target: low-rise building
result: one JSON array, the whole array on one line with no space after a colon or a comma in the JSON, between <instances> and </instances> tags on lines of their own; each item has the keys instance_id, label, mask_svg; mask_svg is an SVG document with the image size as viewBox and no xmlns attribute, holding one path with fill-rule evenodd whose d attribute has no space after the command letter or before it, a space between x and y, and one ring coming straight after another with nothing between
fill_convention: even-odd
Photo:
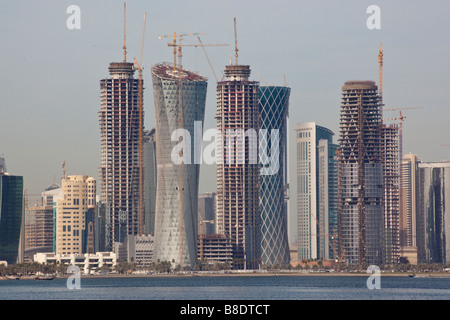
<instances>
[{"instance_id":1,"label":"low-rise building","mask_svg":"<svg viewBox=\"0 0 450 320\"><path fill-rule=\"evenodd\" d=\"M34 261L43 264L48 264L57 263L67 265L77 265L83 273L87 274L96 269L101 268L106 265L111 268L115 266L117 262L116 255L112 252L98 252L94 254L74 254L66 255L51 253L36 253L34 256Z\"/></svg>"}]
</instances>

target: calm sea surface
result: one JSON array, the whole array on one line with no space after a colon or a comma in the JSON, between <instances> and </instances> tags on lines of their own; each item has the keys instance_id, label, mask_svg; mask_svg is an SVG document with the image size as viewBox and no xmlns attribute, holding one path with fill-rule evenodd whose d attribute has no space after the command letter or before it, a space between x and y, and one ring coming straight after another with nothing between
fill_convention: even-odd
<instances>
[{"instance_id":1,"label":"calm sea surface","mask_svg":"<svg viewBox=\"0 0 450 320\"><path fill-rule=\"evenodd\" d=\"M203 300L306 300L310 299L319 300L416 300L450 300L450 277L419 277L415 278L391 276L380 277L380 289L368 289L367 282L368 276L289 276L253 276L173 277L134 277L112 278L98 278L80 277L80 289L67 289L67 279L56 279L48 281L28 280L6 280L0 281L0 300L57 300L61 299L72 300Z\"/></svg>"}]
</instances>

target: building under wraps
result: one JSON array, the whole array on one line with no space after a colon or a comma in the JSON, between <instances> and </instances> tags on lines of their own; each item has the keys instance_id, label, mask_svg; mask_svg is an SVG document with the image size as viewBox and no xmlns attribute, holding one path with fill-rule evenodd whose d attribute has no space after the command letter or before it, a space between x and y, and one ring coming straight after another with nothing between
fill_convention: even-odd
<instances>
[{"instance_id":1,"label":"building under wraps","mask_svg":"<svg viewBox=\"0 0 450 320\"><path fill-rule=\"evenodd\" d=\"M204 118L207 87L207 79L193 72L183 69L176 68L172 65L163 63L152 66L152 73L155 113L157 180L155 215L155 261L174 261L175 265L188 266L193 266L197 256L198 212L198 198L199 166L198 161L194 161L199 150L194 150L194 127L200 125L198 134L202 134L202 125Z\"/></svg>"},{"instance_id":2,"label":"building under wraps","mask_svg":"<svg viewBox=\"0 0 450 320\"><path fill-rule=\"evenodd\" d=\"M219 138L217 145L217 207L218 213L217 232L230 237L233 250L233 269L256 268L260 265L260 244L258 240L259 228L258 224L259 198L258 136L260 121L258 101L259 91L259 82L249 81L250 71L249 65L226 65L225 72L226 79L217 83L217 102L216 121Z\"/></svg>"},{"instance_id":3,"label":"building under wraps","mask_svg":"<svg viewBox=\"0 0 450 320\"><path fill-rule=\"evenodd\" d=\"M125 242L127 234L137 234L139 230L139 179L140 173L139 148L139 79L133 79L134 70L133 63L123 62L114 62L109 65L110 78L100 80L101 96L101 109L99 113L99 119L101 138L101 164L99 170L101 201L105 208L106 229L105 234L105 250L112 250L115 242Z\"/></svg>"},{"instance_id":4,"label":"building under wraps","mask_svg":"<svg viewBox=\"0 0 450 320\"><path fill-rule=\"evenodd\" d=\"M381 126L382 122L381 115L381 99L377 92L377 87L373 81L348 81L342 88L342 94L340 112L340 129L338 165L338 203L339 221L338 226L339 248L339 254L342 259L350 263L361 263L378 264L382 262L383 195L383 172Z\"/></svg>"}]
</instances>

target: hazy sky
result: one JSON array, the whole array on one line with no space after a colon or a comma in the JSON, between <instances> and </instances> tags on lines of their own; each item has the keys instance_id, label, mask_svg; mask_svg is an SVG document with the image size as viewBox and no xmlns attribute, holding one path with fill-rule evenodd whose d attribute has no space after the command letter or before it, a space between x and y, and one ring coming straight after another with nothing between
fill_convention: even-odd
<instances>
[{"instance_id":1,"label":"hazy sky","mask_svg":"<svg viewBox=\"0 0 450 320\"><path fill-rule=\"evenodd\" d=\"M377 57L380 41L384 50L383 89L386 108L424 107L422 109L404 110L404 153L416 153L423 161L438 161L450 158L450 147L441 144L450 144L450 113L448 95L450 84L450 2L446 0L420 1L375 1L353 0L336 1L262 0L206 0L136 1L128 0L127 5L127 36L128 62L140 56L143 16L147 12L143 63L145 88L144 104L146 129L152 128L154 123L153 95L150 73L151 65L164 61L172 61L172 50L167 45L171 38L157 39L161 35L180 33L206 33L201 37L204 44L229 44L229 47L206 47L208 56L218 77L234 52L234 36L233 17L237 19L239 63L251 65L252 80L260 81L262 85L284 85L284 77L291 88L290 109L290 175L295 178L295 158L294 129L297 122L313 121L334 131L337 142L341 87L346 80L378 80ZM62 161L66 161L67 174L85 174L97 177L97 169L100 163L100 139L97 113L100 109L100 79L108 77L109 62L122 61L123 18L123 1L104 0L100 1L35 1L20 1L1 1L0 14L0 99L0 156L5 156L9 173L24 176L25 186L30 194L37 194L54 182L60 182ZM186 47L183 51L183 65L208 77L209 82L204 129L215 128L214 114L216 109L214 77L201 48ZM202 165L200 192L215 191L215 167ZM70 15L66 11L70 5L79 5L81 12L81 30L68 30L66 22ZM381 30L367 29L366 20L372 15L365 11L371 5L378 5L381 10ZM296 179L291 178L291 223L295 208ZM385 119L399 116L397 112L384 112ZM197 37L185 37L184 43L197 43Z\"/></svg>"}]
</instances>

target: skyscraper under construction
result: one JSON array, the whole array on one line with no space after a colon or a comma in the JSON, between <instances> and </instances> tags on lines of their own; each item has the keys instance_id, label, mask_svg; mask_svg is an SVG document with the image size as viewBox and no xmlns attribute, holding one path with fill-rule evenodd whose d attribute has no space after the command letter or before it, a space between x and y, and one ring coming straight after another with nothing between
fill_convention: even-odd
<instances>
[{"instance_id":1,"label":"skyscraper under construction","mask_svg":"<svg viewBox=\"0 0 450 320\"><path fill-rule=\"evenodd\" d=\"M348 81L342 88L342 95L340 111L340 130L338 164L338 219L339 255L346 261L350 263L366 263L377 264L382 262L383 196L383 166L382 162L381 113L381 99L377 91L377 87L373 81Z\"/></svg>"},{"instance_id":2,"label":"skyscraper under construction","mask_svg":"<svg viewBox=\"0 0 450 320\"><path fill-rule=\"evenodd\" d=\"M233 268L237 269L250 268L256 268L260 262L260 244L257 237L259 233L258 221L259 197L258 135L260 121L258 101L259 89L259 82L249 81L250 69L249 65L238 65L236 60L236 64L227 65L225 69L226 79L217 83L217 106L216 119L218 134L217 163L217 206L218 214L217 229L218 233L224 234L231 239L233 250Z\"/></svg>"},{"instance_id":3,"label":"skyscraper under construction","mask_svg":"<svg viewBox=\"0 0 450 320\"><path fill-rule=\"evenodd\" d=\"M134 71L133 64L124 60L123 62L112 62L109 67L110 78L100 80L101 94L101 109L99 113L99 119L101 138L101 163L99 171L101 198L102 203L105 207L106 233L105 245L107 250L112 250L115 242L125 242L127 234L137 234L139 230L139 178L140 174L139 149L139 101L140 97L139 80L133 78Z\"/></svg>"},{"instance_id":4,"label":"skyscraper under construction","mask_svg":"<svg viewBox=\"0 0 450 320\"><path fill-rule=\"evenodd\" d=\"M207 86L207 79L195 73L170 64L163 63L152 66L152 74L155 114L157 180L155 214L155 251L154 255L156 260L174 262L176 266L193 266L197 256L198 212L198 186L200 165L197 157L201 152L193 146L199 146L194 138L201 138L203 127Z\"/></svg>"}]
</instances>

